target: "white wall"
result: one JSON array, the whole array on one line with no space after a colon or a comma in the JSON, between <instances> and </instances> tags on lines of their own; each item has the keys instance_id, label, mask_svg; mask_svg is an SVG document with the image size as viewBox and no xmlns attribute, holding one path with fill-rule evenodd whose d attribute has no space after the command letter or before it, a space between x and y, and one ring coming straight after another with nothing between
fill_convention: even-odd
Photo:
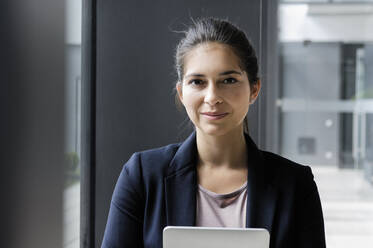
<instances>
[{"instance_id":1,"label":"white wall","mask_svg":"<svg viewBox=\"0 0 373 248\"><path fill-rule=\"evenodd\" d=\"M336 4L332 5L322 4L281 4L279 10L279 36L281 41L302 41L306 40L317 41L332 41L355 42L362 42L373 41L373 4Z\"/></svg>"}]
</instances>

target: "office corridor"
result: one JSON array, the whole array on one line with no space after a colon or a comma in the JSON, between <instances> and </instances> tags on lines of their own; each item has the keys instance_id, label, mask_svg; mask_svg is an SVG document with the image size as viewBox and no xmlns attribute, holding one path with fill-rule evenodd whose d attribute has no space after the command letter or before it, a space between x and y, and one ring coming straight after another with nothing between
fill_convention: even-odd
<instances>
[{"instance_id":1,"label":"office corridor","mask_svg":"<svg viewBox=\"0 0 373 248\"><path fill-rule=\"evenodd\" d=\"M363 179L362 171L349 169L339 169L332 167L320 167L312 167L319 190L324 214L327 243L327 248L349 248L353 247L360 248L369 248L373 243L373 185L371 185Z\"/></svg>"}]
</instances>

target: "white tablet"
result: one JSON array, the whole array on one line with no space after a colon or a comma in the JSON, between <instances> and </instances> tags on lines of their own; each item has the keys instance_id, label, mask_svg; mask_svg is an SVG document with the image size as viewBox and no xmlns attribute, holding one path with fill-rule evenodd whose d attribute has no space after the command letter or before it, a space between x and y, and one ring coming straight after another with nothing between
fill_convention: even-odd
<instances>
[{"instance_id":1,"label":"white tablet","mask_svg":"<svg viewBox=\"0 0 373 248\"><path fill-rule=\"evenodd\" d=\"M181 227L169 226L164 228L163 233L163 248L269 248L269 233L266 229L248 228L224 228L202 227Z\"/></svg>"}]
</instances>

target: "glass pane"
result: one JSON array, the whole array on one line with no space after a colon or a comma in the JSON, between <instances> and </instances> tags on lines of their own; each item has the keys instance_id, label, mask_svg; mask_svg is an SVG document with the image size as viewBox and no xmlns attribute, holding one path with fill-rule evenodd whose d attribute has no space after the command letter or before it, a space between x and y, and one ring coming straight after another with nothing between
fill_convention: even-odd
<instances>
[{"instance_id":1,"label":"glass pane","mask_svg":"<svg viewBox=\"0 0 373 248\"><path fill-rule=\"evenodd\" d=\"M345 248L350 247L369 248L373 242L373 45L373 33L369 29L373 24L372 4L349 1L348 5L341 5L340 1L328 1L328 4L306 3L291 4L288 0L279 5L279 60L281 92L278 101L280 107L279 132L280 154L297 162L311 166L319 189L323 207L326 231L327 248Z\"/></svg>"},{"instance_id":2,"label":"glass pane","mask_svg":"<svg viewBox=\"0 0 373 248\"><path fill-rule=\"evenodd\" d=\"M64 195L64 233L63 248L79 248L80 244L80 169L81 147L81 26L82 0L66 0L66 31L65 36L66 80L66 144L66 177Z\"/></svg>"}]
</instances>

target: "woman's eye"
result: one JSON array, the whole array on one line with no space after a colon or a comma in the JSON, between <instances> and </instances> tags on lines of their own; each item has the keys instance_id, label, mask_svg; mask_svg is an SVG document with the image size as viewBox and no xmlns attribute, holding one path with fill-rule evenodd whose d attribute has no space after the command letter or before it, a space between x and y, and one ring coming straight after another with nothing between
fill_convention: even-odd
<instances>
[{"instance_id":1,"label":"woman's eye","mask_svg":"<svg viewBox=\"0 0 373 248\"><path fill-rule=\"evenodd\" d=\"M232 84L237 82L238 81L234 78L227 78L223 80L223 83L226 84Z\"/></svg>"},{"instance_id":2,"label":"woman's eye","mask_svg":"<svg viewBox=\"0 0 373 248\"><path fill-rule=\"evenodd\" d=\"M195 85L199 85L203 84L203 81L198 79L194 79L190 81L189 80L189 84Z\"/></svg>"}]
</instances>

